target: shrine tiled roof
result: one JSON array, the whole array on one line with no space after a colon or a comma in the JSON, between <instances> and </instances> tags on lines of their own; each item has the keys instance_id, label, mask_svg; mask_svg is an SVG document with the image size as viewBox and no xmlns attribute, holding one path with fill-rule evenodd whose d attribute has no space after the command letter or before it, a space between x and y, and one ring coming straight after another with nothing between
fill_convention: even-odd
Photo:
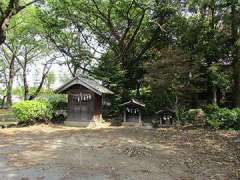
<instances>
[{"instance_id":1,"label":"shrine tiled roof","mask_svg":"<svg viewBox=\"0 0 240 180\"><path fill-rule=\"evenodd\" d=\"M101 95L104 94L114 94L114 93L102 85L101 84L101 83L94 79L88 76L80 75L79 75L57 89L54 91L57 93L64 93L73 86L76 85L81 85L89 89L97 94Z\"/></svg>"}]
</instances>

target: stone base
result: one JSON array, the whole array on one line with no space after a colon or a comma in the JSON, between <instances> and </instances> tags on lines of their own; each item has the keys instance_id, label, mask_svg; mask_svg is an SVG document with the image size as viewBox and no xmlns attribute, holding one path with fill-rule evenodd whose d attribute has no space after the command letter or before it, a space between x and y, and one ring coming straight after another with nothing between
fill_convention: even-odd
<instances>
[{"instance_id":1,"label":"stone base","mask_svg":"<svg viewBox=\"0 0 240 180\"><path fill-rule=\"evenodd\" d=\"M93 122L84 122L70 121L64 121L64 125L74 127L87 127Z\"/></svg>"},{"instance_id":2,"label":"stone base","mask_svg":"<svg viewBox=\"0 0 240 180\"><path fill-rule=\"evenodd\" d=\"M110 126L111 124L106 122L101 118L102 119L96 118L92 118L94 119L88 122L75 121L69 120L64 121L64 125L74 127L78 127L93 128L106 128Z\"/></svg>"},{"instance_id":3,"label":"stone base","mask_svg":"<svg viewBox=\"0 0 240 180\"><path fill-rule=\"evenodd\" d=\"M144 123L144 128L148 129L152 129L153 127L152 123Z\"/></svg>"},{"instance_id":4,"label":"stone base","mask_svg":"<svg viewBox=\"0 0 240 180\"><path fill-rule=\"evenodd\" d=\"M122 122L122 125L125 126L136 126L137 127L142 125L138 122Z\"/></svg>"}]
</instances>

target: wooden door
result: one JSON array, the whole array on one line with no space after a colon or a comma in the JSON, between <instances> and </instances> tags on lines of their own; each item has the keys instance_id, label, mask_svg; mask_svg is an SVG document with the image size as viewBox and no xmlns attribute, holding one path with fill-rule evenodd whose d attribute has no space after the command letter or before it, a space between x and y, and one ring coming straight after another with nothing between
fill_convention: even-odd
<instances>
[{"instance_id":1,"label":"wooden door","mask_svg":"<svg viewBox=\"0 0 240 180\"><path fill-rule=\"evenodd\" d=\"M80 105L80 121L86 122L91 121L94 115L94 100L92 99L88 101L79 101L81 102Z\"/></svg>"},{"instance_id":2,"label":"wooden door","mask_svg":"<svg viewBox=\"0 0 240 180\"><path fill-rule=\"evenodd\" d=\"M92 98L88 100L81 99L81 98L75 95L76 96L71 96L70 94L69 101L69 119L73 121L83 122L87 122L91 121L94 115L94 99L92 94L91 96Z\"/></svg>"}]
</instances>

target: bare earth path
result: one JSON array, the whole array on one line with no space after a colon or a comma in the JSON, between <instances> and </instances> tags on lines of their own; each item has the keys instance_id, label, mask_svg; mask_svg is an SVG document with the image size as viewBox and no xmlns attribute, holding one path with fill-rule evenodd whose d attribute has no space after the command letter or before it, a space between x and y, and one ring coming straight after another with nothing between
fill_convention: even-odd
<instances>
[{"instance_id":1,"label":"bare earth path","mask_svg":"<svg viewBox=\"0 0 240 180\"><path fill-rule=\"evenodd\" d=\"M0 179L20 179L24 180L31 179L35 179L39 180L46 179L52 180L59 179L84 179L95 180L108 179L116 180L120 179L155 180L168 180L215 179L217 180L240 179L240 161L239 157L240 151L240 144L235 143L237 132L229 131L225 131L212 132L201 130L181 130L169 129L151 130L136 128L119 128L93 129L85 129L56 126L42 126L44 125L27 128L11 129L6 129L0 130Z\"/></svg>"}]
</instances>

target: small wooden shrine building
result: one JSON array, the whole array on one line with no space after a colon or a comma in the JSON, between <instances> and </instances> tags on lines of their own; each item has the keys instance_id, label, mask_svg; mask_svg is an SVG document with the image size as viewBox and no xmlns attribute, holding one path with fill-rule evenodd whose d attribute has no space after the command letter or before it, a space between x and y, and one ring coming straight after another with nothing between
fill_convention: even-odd
<instances>
[{"instance_id":1,"label":"small wooden shrine building","mask_svg":"<svg viewBox=\"0 0 240 180\"><path fill-rule=\"evenodd\" d=\"M121 105L123 108L123 125L136 125L136 124L140 125L144 124L142 122L142 110L145 106L145 104L137 100L133 99L125 103L121 104Z\"/></svg>"},{"instance_id":2,"label":"small wooden shrine building","mask_svg":"<svg viewBox=\"0 0 240 180\"><path fill-rule=\"evenodd\" d=\"M87 76L86 76L81 75L74 78L73 79L56 90L54 91L57 93L67 94L68 96L68 114L67 119L64 123L67 125L74 126L89 126L91 122L101 121L102 119L102 96L105 94L113 94L113 92L104 87L99 83L95 80Z\"/></svg>"},{"instance_id":3,"label":"small wooden shrine building","mask_svg":"<svg viewBox=\"0 0 240 180\"><path fill-rule=\"evenodd\" d=\"M159 122L158 126L161 127L169 127L174 125L176 120L176 114L173 110L167 108L163 109L155 113L158 115L159 121L157 122Z\"/></svg>"}]
</instances>

